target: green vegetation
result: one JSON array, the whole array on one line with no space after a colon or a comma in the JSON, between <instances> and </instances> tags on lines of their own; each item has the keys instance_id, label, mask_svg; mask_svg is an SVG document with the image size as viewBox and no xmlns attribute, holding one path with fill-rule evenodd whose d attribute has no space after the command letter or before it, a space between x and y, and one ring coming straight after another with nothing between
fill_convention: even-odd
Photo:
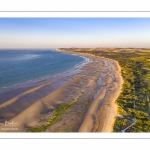
<instances>
[{"instance_id":1,"label":"green vegetation","mask_svg":"<svg viewBox=\"0 0 150 150\"><path fill-rule=\"evenodd\" d=\"M129 50L124 49L103 50L99 49L93 50L92 48L91 52L88 48L88 50L83 49L85 50L80 50L80 52L85 53L91 54L97 56L113 59L117 61L121 67L121 73L124 80L124 83L122 88L122 92L116 101L119 107L118 106L118 110L119 114L123 117L116 117L116 120L114 126L114 132L121 132L121 130L125 129L125 128L133 123L134 118L136 118L135 124L127 129L125 132L150 132L150 50L135 49Z\"/></svg>"},{"instance_id":2,"label":"green vegetation","mask_svg":"<svg viewBox=\"0 0 150 150\"><path fill-rule=\"evenodd\" d=\"M115 121L115 125L116 131L120 132L120 130L122 130L128 126L132 123L132 120L128 118L121 118L117 117Z\"/></svg>"},{"instance_id":3,"label":"green vegetation","mask_svg":"<svg viewBox=\"0 0 150 150\"><path fill-rule=\"evenodd\" d=\"M59 106L60 107L56 109L55 112L54 116L47 121L47 123L41 126L35 128L29 129L28 128L27 132L41 132L45 131L45 130L59 119L60 115L61 115L67 110L72 107L75 103L75 102L70 103L72 104L63 104Z\"/></svg>"}]
</instances>

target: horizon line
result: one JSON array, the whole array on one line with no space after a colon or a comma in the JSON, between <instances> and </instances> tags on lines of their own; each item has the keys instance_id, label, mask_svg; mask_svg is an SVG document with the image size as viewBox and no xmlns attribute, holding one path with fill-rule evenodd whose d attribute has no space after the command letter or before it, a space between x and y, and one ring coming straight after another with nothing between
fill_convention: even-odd
<instances>
[{"instance_id":1,"label":"horizon line","mask_svg":"<svg viewBox=\"0 0 150 150\"><path fill-rule=\"evenodd\" d=\"M15 50L13 49L17 50L21 49L22 50L37 49L40 49L38 50L43 49L75 49L79 48L77 49L81 48L81 49L85 48L89 49L96 48L94 49L101 48L110 48L123 49L121 48L128 49L150 49L150 46L149 48L139 47L59 47L53 48L55 47L51 48L38 48L34 47L36 48L0 48L0 50Z\"/></svg>"}]
</instances>

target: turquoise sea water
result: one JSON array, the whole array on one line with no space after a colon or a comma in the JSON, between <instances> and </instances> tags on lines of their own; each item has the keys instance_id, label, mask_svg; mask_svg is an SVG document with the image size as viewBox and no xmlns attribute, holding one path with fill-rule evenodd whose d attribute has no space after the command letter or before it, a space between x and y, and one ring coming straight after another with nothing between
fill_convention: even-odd
<instances>
[{"instance_id":1,"label":"turquoise sea water","mask_svg":"<svg viewBox=\"0 0 150 150\"><path fill-rule=\"evenodd\" d=\"M84 58L74 55L67 54L54 51L50 50L0 50L0 89L4 87L7 87L16 84L25 82L31 80L35 79L39 79L43 77L49 76L63 72L69 70L73 68L78 64L84 62Z\"/></svg>"}]
</instances>

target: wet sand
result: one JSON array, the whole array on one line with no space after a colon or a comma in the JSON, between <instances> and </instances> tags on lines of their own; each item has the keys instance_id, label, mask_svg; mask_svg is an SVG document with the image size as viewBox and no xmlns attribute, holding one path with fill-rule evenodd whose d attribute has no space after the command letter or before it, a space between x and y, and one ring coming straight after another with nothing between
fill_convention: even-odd
<instances>
[{"instance_id":1,"label":"wet sand","mask_svg":"<svg viewBox=\"0 0 150 150\"><path fill-rule=\"evenodd\" d=\"M83 65L69 71L59 74L47 79L35 82L34 86L29 84L26 88L22 87L17 88L0 93L0 132L25 132L30 129L46 124L47 120L54 116L56 109L62 104L67 104L73 101L75 102L75 105L67 110L59 117L57 121L46 129L45 132L111 132L114 119L117 114L117 106L115 101L119 94L121 90L122 82L122 78L120 72L120 67L116 61L104 58L100 58L88 55L78 54L87 58L87 62ZM9 96L4 96L6 94ZM15 91L15 94L12 92Z\"/></svg>"}]
</instances>

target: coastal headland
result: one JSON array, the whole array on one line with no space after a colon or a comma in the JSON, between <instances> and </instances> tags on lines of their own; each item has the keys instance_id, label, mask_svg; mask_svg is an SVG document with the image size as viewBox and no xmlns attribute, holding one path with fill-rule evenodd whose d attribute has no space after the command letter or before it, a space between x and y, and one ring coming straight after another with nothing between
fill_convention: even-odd
<instances>
[{"instance_id":1,"label":"coastal headland","mask_svg":"<svg viewBox=\"0 0 150 150\"><path fill-rule=\"evenodd\" d=\"M93 55L89 54L85 54L78 52L73 52L61 48L56 51L66 53L75 54L85 58L85 62L82 64L70 70L43 80L35 82L35 83L26 87L13 89L10 91L5 91L1 94L0 105L0 132L112 132L115 119L117 115L117 107L116 100L121 92L123 81L120 71L121 71L120 67L117 61L110 59L102 57L97 57Z\"/></svg>"}]
</instances>

